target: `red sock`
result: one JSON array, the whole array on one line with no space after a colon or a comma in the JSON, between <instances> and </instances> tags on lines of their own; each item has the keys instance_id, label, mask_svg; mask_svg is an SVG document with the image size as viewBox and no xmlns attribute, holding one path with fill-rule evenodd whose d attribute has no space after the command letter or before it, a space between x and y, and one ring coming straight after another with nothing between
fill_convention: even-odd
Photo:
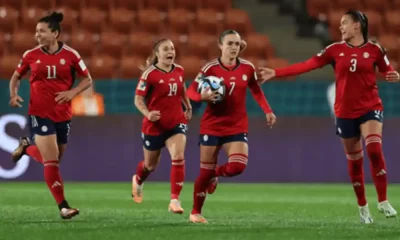
<instances>
[{"instance_id":1,"label":"red sock","mask_svg":"<svg viewBox=\"0 0 400 240\"><path fill-rule=\"evenodd\" d=\"M179 196L183 186L185 174L185 162L182 158L181 160L172 160L172 163L170 175L171 193L171 199L179 199Z\"/></svg>"},{"instance_id":2,"label":"red sock","mask_svg":"<svg viewBox=\"0 0 400 240\"><path fill-rule=\"evenodd\" d=\"M228 161L229 162L221 166L218 166L216 170L216 176L229 177L237 176L238 175L242 173L246 167L247 166L248 158L246 155L237 153L238 154L233 154L229 156Z\"/></svg>"},{"instance_id":3,"label":"red sock","mask_svg":"<svg viewBox=\"0 0 400 240\"><path fill-rule=\"evenodd\" d=\"M57 203L58 204L63 203L61 202L65 201L64 194L64 189L62 180L60 175L59 168L59 162L56 160L52 160L50 161L46 161L44 164L44 177L47 184L53 196Z\"/></svg>"},{"instance_id":4,"label":"red sock","mask_svg":"<svg viewBox=\"0 0 400 240\"><path fill-rule=\"evenodd\" d=\"M144 161L141 161L138 165L136 169L136 178L137 182L139 185L143 183L147 178L150 175L151 171L146 168L144 164Z\"/></svg>"},{"instance_id":5,"label":"red sock","mask_svg":"<svg viewBox=\"0 0 400 240\"><path fill-rule=\"evenodd\" d=\"M30 156L32 158L36 161L40 163L43 163L43 159L36 145L31 145L26 148L26 155Z\"/></svg>"},{"instance_id":6,"label":"red sock","mask_svg":"<svg viewBox=\"0 0 400 240\"><path fill-rule=\"evenodd\" d=\"M355 152L346 154L348 161L348 168L349 174L357 200L359 206L365 206L367 203L365 191L364 177L363 164L363 154L362 150Z\"/></svg>"},{"instance_id":7,"label":"red sock","mask_svg":"<svg viewBox=\"0 0 400 240\"><path fill-rule=\"evenodd\" d=\"M201 163L200 169L200 173L195 182L194 187L193 200L194 198L193 204L193 208L191 214L201 214L202 207L203 207L206 196L206 190L208 186L210 181L215 175L215 168L216 164L205 163Z\"/></svg>"},{"instance_id":8,"label":"red sock","mask_svg":"<svg viewBox=\"0 0 400 240\"><path fill-rule=\"evenodd\" d=\"M378 202L387 201L387 185L388 185L387 181L386 166L383 154L382 147L382 140L380 135L376 134L372 134L365 137L366 148L370 162L371 172L375 186L378 197Z\"/></svg>"}]
</instances>

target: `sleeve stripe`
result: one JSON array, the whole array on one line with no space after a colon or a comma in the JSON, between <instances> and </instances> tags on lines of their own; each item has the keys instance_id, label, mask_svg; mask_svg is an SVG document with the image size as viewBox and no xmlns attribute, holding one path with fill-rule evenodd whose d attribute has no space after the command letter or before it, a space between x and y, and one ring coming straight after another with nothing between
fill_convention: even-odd
<instances>
[{"instance_id":1,"label":"sleeve stripe","mask_svg":"<svg viewBox=\"0 0 400 240\"><path fill-rule=\"evenodd\" d=\"M254 64L247 60L243 59L240 58L240 61L245 64L252 66L253 69L255 69L255 68Z\"/></svg>"},{"instance_id":2,"label":"sleeve stripe","mask_svg":"<svg viewBox=\"0 0 400 240\"><path fill-rule=\"evenodd\" d=\"M148 75L154 70L156 69L153 65L151 66L142 73L141 78L142 79L147 80Z\"/></svg>"},{"instance_id":3,"label":"sleeve stripe","mask_svg":"<svg viewBox=\"0 0 400 240\"><path fill-rule=\"evenodd\" d=\"M219 64L218 60L216 59L212 61L211 61L203 66L201 69L201 71L204 73L205 72L211 67Z\"/></svg>"},{"instance_id":4,"label":"sleeve stripe","mask_svg":"<svg viewBox=\"0 0 400 240\"><path fill-rule=\"evenodd\" d=\"M68 51L72 52L78 59L81 59L81 57L77 51L70 47L64 44L63 47L65 49Z\"/></svg>"},{"instance_id":5,"label":"sleeve stripe","mask_svg":"<svg viewBox=\"0 0 400 240\"><path fill-rule=\"evenodd\" d=\"M40 48L41 46L40 45L32 49L25 51L22 57L24 57L22 58L26 57L26 55L35 50Z\"/></svg>"}]
</instances>

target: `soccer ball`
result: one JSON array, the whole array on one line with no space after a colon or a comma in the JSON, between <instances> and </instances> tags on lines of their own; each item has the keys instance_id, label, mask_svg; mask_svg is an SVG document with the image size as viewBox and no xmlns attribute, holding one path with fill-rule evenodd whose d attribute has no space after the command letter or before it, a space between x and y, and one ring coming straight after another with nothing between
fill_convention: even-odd
<instances>
[{"instance_id":1,"label":"soccer ball","mask_svg":"<svg viewBox=\"0 0 400 240\"><path fill-rule=\"evenodd\" d=\"M218 93L218 98L215 102L219 102L223 100L225 96L226 91L226 87L222 79L218 77L214 76L207 76L202 78L201 77L198 88L198 92L201 94L205 92L214 92Z\"/></svg>"}]
</instances>

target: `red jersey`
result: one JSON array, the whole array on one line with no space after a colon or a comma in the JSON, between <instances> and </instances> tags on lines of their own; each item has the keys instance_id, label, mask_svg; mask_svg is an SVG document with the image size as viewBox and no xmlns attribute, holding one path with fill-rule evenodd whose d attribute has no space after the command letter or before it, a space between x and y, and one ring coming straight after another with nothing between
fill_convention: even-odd
<instances>
[{"instance_id":1,"label":"red jersey","mask_svg":"<svg viewBox=\"0 0 400 240\"><path fill-rule=\"evenodd\" d=\"M257 81L257 77L254 65L250 62L243 59L238 59L236 65L230 68L223 66L219 59L217 59L206 64L201 70L198 76L188 89L188 97L195 101L200 101L201 95L197 91L199 82L203 76L215 76L223 79L226 89L226 93L225 97L221 102L215 103L209 103L202 118L200 128L200 134L207 134L217 136L228 136L248 132L248 118L246 108L246 95L247 88L250 88L251 93L266 114L272 112L270 107Z\"/></svg>"},{"instance_id":2,"label":"red jersey","mask_svg":"<svg viewBox=\"0 0 400 240\"><path fill-rule=\"evenodd\" d=\"M276 77L295 75L310 71L328 64L333 64L336 81L336 92L334 108L336 117L341 118L348 118L352 119L357 118L370 111L377 110L383 110L383 105L378 93L378 89L376 83L376 66L382 74L393 70L386 55L385 50L378 44L370 41L358 47L353 46L344 41L332 44L324 49L323 51L305 62L294 64L288 67L276 69Z\"/></svg>"},{"instance_id":3,"label":"red jersey","mask_svg":"<svg viewBox=\"0 0 400 240\"><path fill-rule=\"evenodd\" d=\"M56 93L70 90L74 84L75 78L75 73L82 77L88 77L89 73L83 61L78 53L73 49L60 42L60 47L58 51L52 54L49 53L44 49L39 46L25 52L16 70L22 77L30 70L30 99L28 111L29 115L37 116L43 118L47 118L55 122L61 122L71 120L72 116L71 102L59 104L55 101Z\"/></svg>"},{"instance_id":4,"label":"red jersey","mask_svg":"<svg viewBox=\"0 0 400 240\"><path fill-rule=\"evenodd\" d=\"M166 72L153 65L143 72L136 90L136 94L145 97L147 107L149 111L160 111L161 115L160 120L155 122L151 122L145 117L142 123L142 132L147 135L154 135L156 136L174 128L179 124L187 124L182 105L182 100L184 96L184 70L181 66L174 64L172 69L170 72Z\"/></svg>"}]
</instances>

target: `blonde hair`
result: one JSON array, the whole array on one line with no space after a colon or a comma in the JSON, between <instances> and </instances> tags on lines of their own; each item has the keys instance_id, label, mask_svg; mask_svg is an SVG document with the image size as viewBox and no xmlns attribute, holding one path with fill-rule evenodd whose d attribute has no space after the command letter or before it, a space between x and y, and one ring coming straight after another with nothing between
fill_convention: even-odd
<instances>
[{"instance_id":1,"label":"blonde hair","mask_svg":"<svg viewBox=\"0 0 400 240\"><path fill-rule=\"evenodd\" d=\"M151 56L150 54L149 58L148 56L144 65L140 65L139 68L142 72L143 72L151 66L157 63L158 61L158 57L157 59L156 53L158 50L159 46L163 43L167 41L170 41L170 39L164 38L159 40L153 45Z\"/></svg>"}]
</instances>

